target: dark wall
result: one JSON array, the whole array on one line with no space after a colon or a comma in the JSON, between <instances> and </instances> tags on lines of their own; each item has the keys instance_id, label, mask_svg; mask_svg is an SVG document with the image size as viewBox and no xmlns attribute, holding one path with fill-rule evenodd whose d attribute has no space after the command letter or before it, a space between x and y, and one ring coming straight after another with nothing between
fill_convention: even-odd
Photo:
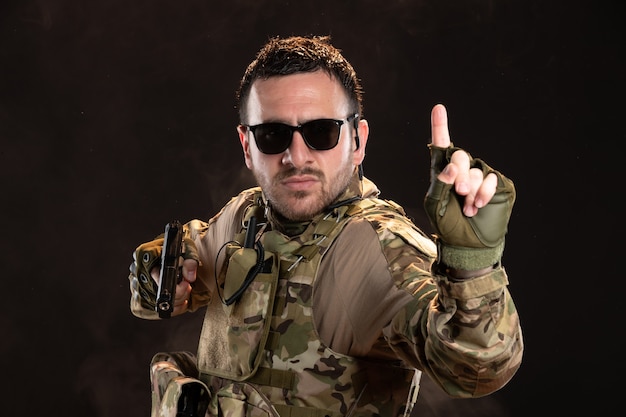
<instances>
[{"instance_id":1,"label":"dark wall","mask_svg":"<svg viewBox=\"0 0 626 417\"><path fill-rule=\"evenodd\" d=\"M364 172L381 187L384 196L402 204L429 231L420 206L427 186L431 106L440 101L448 107L452 140L514 179L519 193L503 258L525 331L526 351L523 367L507 386L487 399L448 401L425 379L416 416L526 416L537 411L562 415L613 410L620 404L616 389L604 381L625 374L621 351L623 275L617 268L623 223L621 206L624 79L622 13L620 2L515 0L446 2L433 0L295 1L125 1L28 0L0 5L0 184L2 188L2 302L0 350L5 377L1 394L3 415L98 416L148 416L150 404L148 364L154 352L195 348L202 314L163 322L142 321L130 315L127 274L134 246L162 232L166 221L210 217L240 188L251 185L235 132L234 91L247 63L270 35L330 34L356 68L365 86L365 116L372 126Z\"/></svg>"}]
</instances>

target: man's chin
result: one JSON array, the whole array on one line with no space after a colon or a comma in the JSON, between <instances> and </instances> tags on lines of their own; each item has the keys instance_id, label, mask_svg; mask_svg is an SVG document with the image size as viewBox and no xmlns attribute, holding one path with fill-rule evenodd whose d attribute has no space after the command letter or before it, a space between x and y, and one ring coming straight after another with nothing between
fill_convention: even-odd
<instances>
[{"instance_id":1,"label":"man's chin","mask_svg":"<svg viewBox=\"0 0 626 417\"><path fill-rule=\"evenodd\" d=\"M320 204L320 199L311 193L306 195L294 196L285 200L280 206L280 211L283 216L293 221L304 221L309 220L320 212L324 208Z\"/></svg>"}]
</instances>

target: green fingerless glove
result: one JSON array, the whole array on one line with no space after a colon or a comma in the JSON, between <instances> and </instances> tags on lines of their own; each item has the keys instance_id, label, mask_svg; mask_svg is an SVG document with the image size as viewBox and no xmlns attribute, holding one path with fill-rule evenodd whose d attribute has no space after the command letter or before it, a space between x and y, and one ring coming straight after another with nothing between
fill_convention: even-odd
<instances>
[{"instance_id":1,"label":"green fingerless glove","mask_svg":"<svg viewBox=\"0 0 626 417\"><path fill-rule=\"evenodd\" d=\"M141 303L142 307L153 310L155 309L158 286L154 279L151 277L150 272L154 267L159 268L161 263L161 253L164 241L163 236L152 241L144 243L137 247L133 254L133 262L130 266L131 275L136 278L137 290L141 299Z\"/></svg>"},{"instance_id":2,"label":"green fingerless glove","mask_svg":"<svg viewBox=\"0 0 626 417\"><path fill-rule=\"evenodd\" d=\"M431 156L431 171L430 186L424 201L425 210L436 233L439 249L439 261L449 267L468 271L477 270L497 264L501 259L504 248L505 237L516 194L513 182L487 165L484 161L470 157L470 167L482 169L484 177L490 173L496 174L498 181L495 195L487 205L479 209L474 217L466 217L462 212L463 198L454 191L453 184L445 184L436 178L449 162L452 154L459 149L453 146L442 148L429 145Z\"/></svg>"},{"instance_id":3,"label":"green fingerless glove","mask_svg":"<svg viewBox=\"0 0 626 417\"><path fill-rule=\"evenodd\" d=\"M137 247L133 254L133 262L130 266L130 273L136 283L136 290L140 297L142 307L153 310L155 309L158 286L157 282L151 277L150 272L153 268L160 268L161 262L161 257L164 241L163 235L161 235L154 240L144 243ZM184 259L192 259L199 261L197 247L192 239L185 237L183 241L182 249L183 251L182 255ZM188 236L188 230L185 229L185 235Z\"/></svg>"}]
</instances>

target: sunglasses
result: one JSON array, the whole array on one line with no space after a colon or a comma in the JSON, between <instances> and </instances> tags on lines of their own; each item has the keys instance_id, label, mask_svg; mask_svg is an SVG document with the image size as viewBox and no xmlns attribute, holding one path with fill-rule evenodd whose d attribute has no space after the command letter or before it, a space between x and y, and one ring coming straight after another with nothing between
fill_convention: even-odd
<instances>
[{"instance_id":1,"label":"sunglasses","mask_svg":"<svg viewBox=\"0 0 626 417\"><path fill-rule=\"evenodd\" d=\"M264 123L252 126L242 125L251 131L254 136L258 149L265 154L278 154L284 152L291 145L294 131L298 131L302 136L305 142L310 149L317 150L329 150L337 146L340 137L341 127L346 121L349 122L357 118L359 114L353 114L345 120L325 119L319 119L310 121L297 126L293 126L278 122Z\"/></svg>"}]
</instances>

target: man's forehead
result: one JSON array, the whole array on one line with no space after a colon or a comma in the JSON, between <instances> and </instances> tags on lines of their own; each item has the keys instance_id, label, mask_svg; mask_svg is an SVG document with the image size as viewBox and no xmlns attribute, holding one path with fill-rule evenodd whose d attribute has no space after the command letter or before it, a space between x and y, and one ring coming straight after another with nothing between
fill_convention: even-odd
<instances>
[{"instance_id":1,"label":"man's forehead","mask_svg":"<svg viewBox=\"0 0 626 417\"><path fill-rule=\"evenodd\" d=\"M322 70L312 73L300 73L283 76L275 76L265 79L256 80L252 85L248 99L248 113L251 117L253 112L269 113L276 111L282 113L286 111L296 112L315 108L324 113L339 111L343 112L347 111L348 97L339 81Z\"/></svg>"}]
</instances>

